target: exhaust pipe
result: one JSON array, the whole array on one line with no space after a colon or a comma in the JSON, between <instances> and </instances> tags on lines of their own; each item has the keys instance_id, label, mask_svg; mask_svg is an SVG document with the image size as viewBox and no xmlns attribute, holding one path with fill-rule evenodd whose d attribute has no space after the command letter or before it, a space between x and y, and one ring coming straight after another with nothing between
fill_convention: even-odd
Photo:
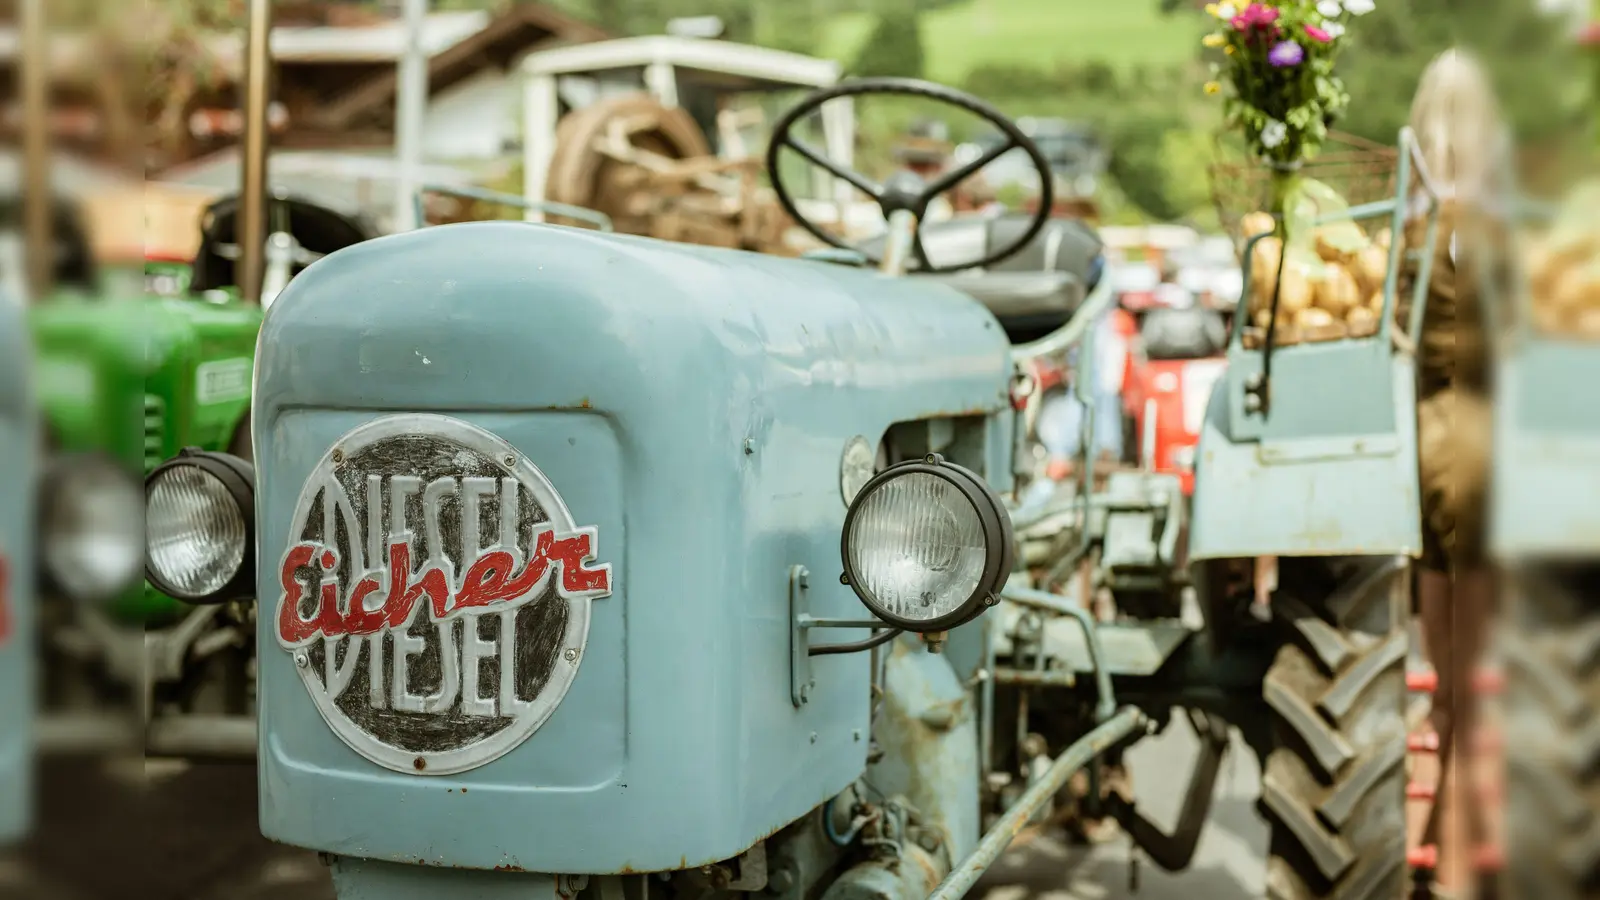
<instances>
[{"instance_id":1,"label":"exhaust pipe","mask_svg":"<svg viewBox=\"0 0 1600 900\"><path fill-rule=\"evenodd\" d=\"M48 295L51 289L54 275L52 188L49 171L49 140L48 117L50 48L46 17L46 0L22 0L18 11L21 17L20 80L23 109L23 176L24 256L26 260L27 290L26 302L34 302Z\"/></svg>"},{"instance_id":2,"label":"exhaust pipe","mask_svg":"<svg viewBox=\"0 0 1600 900\"><path fill-rule=\"evenodd\" d=\"M269 143L268 110L272 71L270 48L271 0L250 0L245 60L245 76L242 102L244 117L241 151L242 170L238 228L240 252L237 274L244 301L260 305L265 274L267 182L267 160Z\"/></svg>"}]
</instances>

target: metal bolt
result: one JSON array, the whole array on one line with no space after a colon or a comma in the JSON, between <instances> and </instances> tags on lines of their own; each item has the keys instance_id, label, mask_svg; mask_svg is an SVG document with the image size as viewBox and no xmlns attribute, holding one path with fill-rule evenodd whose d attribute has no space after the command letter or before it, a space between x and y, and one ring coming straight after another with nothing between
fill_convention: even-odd
<instances>
[{"instance_id":1,"label":"metal bolt","mask_svg":"<svg viewBox=\"0 0 1600 900\"><path fill-rule=\"evenodd\" d=\"M753 438L746 438L743 443L743 452L747 455L751 455L754 453L755 445Z\"/></svg>"},{"instance_id":2,"label":"metal bolt","mask_svg":"<svg viewBox=\"0 0 1600 900\"><path fill-rule=\"evenodd\" d=\"M814 744L818 741L818 735L815 731L810 734L810 742Z\"/></svg>"},{"instance_id":3,"label":"metal bolt","mask_svg":"<svg viewBox=\"0 0 1600 900\"><path fill-rule=\"evenodd\" d=\"M576 660L578 656L578 651L574 648L570 648L565 651L564 656L565 659L570 662Z\"/></svg>"},{"instance_id":4,"label":"metal bolt","mask_svg":"<svg viewBox=\"0 0 1600 900\"><path fill-rule=\"evenodd\" d=\"M1261 398L1255 393L1245 395L1244 402L1244 406L1247 412L1258 412L1261 408Z\"/></svg>"},{"instance_id":5,"label":"metal bolt","mask_svg":"<svg viewBox=\"0 0 1600 900\"><path fill-rule=\"evenodd\" d=\"M338 463L343 461L344 457L344 453L341 449L335 448L332 452L331 457L334 463Z\"/></svg>"},{"instance_id":6,"label":"metal bolt","mask_svg":"<svg viewBox=\"0 0 1600 900\"><path fill-rule=\"evenodd\" d=\"M295 662L298 667L305 668L309 666L309 659L305 653L296 653L294 657Z\"/></svg>"},{"instance_id":7,"label":"metal bolt","mask_svg":"<svg viewBox=\"0 0 1600 900\"><path fill-rule=\"evenodd\" d=\"M504 465L509 468L514 468L516 464L516 459L514 455L508 454L503 459Z\"/></svg>"},{"instance_id":8,"label":"metal bolt","mask_svg":"<svg viewBox=\"0 0 1600 900\"><path fill-rule=\"evenodd\" d=\"M413 761L413 766L417 771L421 771L425 769L427 764L424 757L418 756Z\"/></svg>"}]
</instances>

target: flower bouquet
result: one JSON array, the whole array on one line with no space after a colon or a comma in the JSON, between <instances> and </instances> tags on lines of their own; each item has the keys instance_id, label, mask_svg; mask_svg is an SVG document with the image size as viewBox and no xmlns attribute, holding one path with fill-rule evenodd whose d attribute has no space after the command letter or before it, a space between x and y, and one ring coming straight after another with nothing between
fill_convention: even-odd
<instances>
[{"instance_id":1,"label":"flower bouquet","mask_svg":"<svg viewBox=\"0 0 1600 900\"><path fill-rule=\"evenodd\" d=\"M1241 239L1272 231L1254 245L1250 261L1249 337L1260 338L1270 324L1278 344L1373 334L1382 308L1381 288L1386 266L1383 234L1374 242L1352 221L1312 228L1311 220L1344 210L1349 202L1323 180L1309 177L1305 167L1330 141L1330 128L1350 99L1334 68L1349 18L1371 12L1374 0L1260 0L1246 4L1211 3L1205 9L1218 25L1202 42L1224 53L1204 91L1224 97L1224 124L1242 137L1250 175L1265 172L1267 191L1245 201L1248 214L1222 217L1237 224ZM1327 172L1345 175L1364 168L1390 175L1394 156L1386 147L1341 154Z\"/></svg>"}]
</instances>

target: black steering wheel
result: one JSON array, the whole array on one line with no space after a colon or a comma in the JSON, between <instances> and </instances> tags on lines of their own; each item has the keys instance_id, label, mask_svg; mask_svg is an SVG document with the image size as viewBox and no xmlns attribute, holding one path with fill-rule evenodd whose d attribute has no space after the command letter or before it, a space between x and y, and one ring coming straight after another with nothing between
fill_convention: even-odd
<instances>
[{"instance_id":1,"label":"black steering wheel","mask_svg":"<svg viewBox=\"0 0 1600 900\"><path fill-rule=\"evenodd\" d=\"M802 214L778 171L779 150L787 146L812 163L864 192L880 205L886 220L897 211L910 211L918 222L911 249L919 273L936 274L995 265L1023 249L1047 223L1053 207L1053 172L1039 147L1001 112L974 96L937 84L909 78L882 77L851 80L813 93L791 109L775 124L765 161L773 188L783 209L805 230L833 247L860 252L875 266L882 261L820 228ZM882 185L831 159L793 134L796 124L831 100L846 97L881 94L907 96L938 101L973 113L998 129L1005 139L968 163L926 182L908 172L901 173ZM1027 154L1040 178L1041 189L1038 207L1027 228L1011 242L976 261L933 267L927 258L920 235L924 216L931 201L954 187L1007 152L1020 147Z\"/></svg>"}]
</instances>

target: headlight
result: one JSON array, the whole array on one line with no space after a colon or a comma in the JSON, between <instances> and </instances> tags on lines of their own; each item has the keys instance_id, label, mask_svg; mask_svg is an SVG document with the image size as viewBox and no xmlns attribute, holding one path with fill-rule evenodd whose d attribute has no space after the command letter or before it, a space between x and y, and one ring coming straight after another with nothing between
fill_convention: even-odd
<instances>
[{"instance_id":1,"label":"headlight","mask_svg":"<svg viewBox=\"0 0 1600 900\"><path fill-rule=\"evenodd\" d=\"M47 588L77 602L100 603L111 601L138 581L144 526L136 479L107 457L88 454L62 457L53 462L40 496L38 536L41 572Z\"/></svg>"},{"instance_id":2,"label":"headlight","mask_svg":"<svg viewBox=\"0 0 1600 900\"><path fill-rule=\"evenodd\" d=\"M187 449L149 473L145 483L147 553L144 573L153 586L172 597L192 603L214 603L247 597L252 593L254 566L254 524L253 465L229 454Z\"/></svg>"},{"instance_id":3,"label":"headlight","mask_svg":"<svg viewBox=\"0 0 1600 900\"><path fill-rule=\"evenodd\" d=\"M994 603L1011 570L1013 555L1011 522L998 497L977 475L934 454L922 460L897 464L878 474L859 491L846 514L842 536L843 578L870 611L889 624L917 633L944 631L970 621Z\"/></svg>"}]
</instances>

